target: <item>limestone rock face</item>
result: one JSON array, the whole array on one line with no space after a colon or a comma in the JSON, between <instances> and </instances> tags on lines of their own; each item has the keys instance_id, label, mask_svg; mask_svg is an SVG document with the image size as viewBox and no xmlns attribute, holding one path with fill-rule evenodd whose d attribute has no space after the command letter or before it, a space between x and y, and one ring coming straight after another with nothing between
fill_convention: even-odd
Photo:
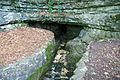
<instances>
[{"instance_id":1,"label":"limestone rock face","mask_svg":"<svg viewBox=\"0 0 120 80\"><path fill-rule=\"evenodd\" d=\"M35 80L39 80L42 74L49 68L49 64L51 63L52 58L53 58L56 45L54 39L54 34L51 32L47 30L35 28L31 28L25 27L27 28L19 28L14 30L10 30L5 32L0 32L0 67L0 80L24 80L28 79L32 80L35 79Z\"/></svg>"},{"instance_id":2,"label":"limestone rock face","mask_svg":"<svg viewBox=\"0 0 120 80\"><path fill-rule=\"evenodd\" d=\"M84 55L81 60L77 63L77 68L76 68L74 76L72 76L71 80L119 80L120 78L120 70L119 72L120 66L120 41L118 40L111 40L107 41L102 41L94 42L89 45L87 50L85 54L84 52Z\"/></svg>"},{"instance_id":3,"label":"limestone rock face","mask_svg":"<svg viewBox=\"0 0 120 80\"><path fill-rule=\"evenodd\" d=\"M92 28L102 29L107 30L120 31L120 26L119 28L120 22L120 11L119 13L120 5L120 1L118 0L117 1L113 0L88 0L90 1L86 0L85 1L81 0L73 0L75 1L68 0L64 0L58 1L58 0L50 2L50 3L45 0L36 0L30 1L26 0L20 0L17 2L14 0L12 1L14 2L10 1L0 1L0 10L1 10L0 14L2 14L0 17L0 25L7 24L16 21L32 20L41 21L49 21L60 23L69 24L86 25Z\"/></svg>"}]
</instances>

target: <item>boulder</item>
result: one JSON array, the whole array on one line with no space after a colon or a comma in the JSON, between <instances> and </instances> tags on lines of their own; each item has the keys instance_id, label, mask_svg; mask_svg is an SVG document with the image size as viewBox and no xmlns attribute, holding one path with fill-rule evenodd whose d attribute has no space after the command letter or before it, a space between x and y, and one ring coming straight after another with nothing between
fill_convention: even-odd
<instances>
[{"instance_id":1,"label":"boulder","mask_svg":"<svg viewBox=\"0 0 120 80\"><path fill-rule=\"evenodd\" d=\"M51 32L47 30L35 28L22 27L24 28L20 28L3 32L0 32L0 52L0 80L27 80L25 79L31 80L36 79L34 80L39 80L46 71L48 70L53 58L54 54L56 50L56 46L54 38L54 34Z\"/></svg>"},{"instance_id":2,"label":"boulder","mask_svg":"<svg viewBox=\"0 0 120 80\"><path fill-rule=\"evenodd\" d=\"M82 57L82 55L85 51L88 44L92 41L97 41L103 39L105 40L110 39L120 39L120 32L116 32L110 31L101 30L97 29L85 28L86 29L82 29L79 34L79 36L74 39L69 41L68 43L67 41L66 48L69 52L70 50L70 54L76 55Z\"/></svg>"},{"instance_id":3,"label":"boulder","mask_svg":"<svg viewBox=\"0 0 120 80\"><path fill-rule=\"evenodd\" d=\"M73 69L71 70L74 70L76 66L75 65L83 55L83 52L84 54L88 45L91 41L98 41L102 39L102 40L115 39L120 39L120 32L116 32L110 31L101 30L97 29L85 28L86 29L82 29L80 32L78 37L74 38L74 39L67 42L66 47L66 48L69 52L68 56L67 54L68 68L72 69L71 68Z\"/></svg>"},{"instance_id":4,"label":"boulder","mask_svg":"<svg viewBox=\"0 0 120 80\"><path fill-rule=\"evenodd\" d=\"M89 45L87 50L84 54L80 61L77 63L77 67L75 71L74 70L74 75L72 76L70 80L119 80L120 78L120 69L119 71L120 67L120 40L110 40L106 41L103 41L93 42Z\"/></svg>"}]
</instances>

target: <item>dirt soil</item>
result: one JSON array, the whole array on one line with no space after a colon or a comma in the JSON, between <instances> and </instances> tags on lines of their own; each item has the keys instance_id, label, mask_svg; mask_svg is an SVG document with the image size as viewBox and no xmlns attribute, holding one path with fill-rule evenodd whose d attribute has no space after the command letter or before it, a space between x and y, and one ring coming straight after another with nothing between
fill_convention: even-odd
<instances>
[{"instance_id":1,"label":"dirt soil","mask_svg":"<svg viewBox=\"0 0 120 80\"><path fill-rule=\"evenodd\" d=\"M42 45L46 43L46 42L54 37L54 34L53 33L49 31L44 29L32 28L21 28L13 30L12 30L5 32L0 32L0 66L4 66L8 64L12 63L16 61L18 61L22 59L35 53L35 51L36 51L42 47Z\"/></svg>"}]
</instances>

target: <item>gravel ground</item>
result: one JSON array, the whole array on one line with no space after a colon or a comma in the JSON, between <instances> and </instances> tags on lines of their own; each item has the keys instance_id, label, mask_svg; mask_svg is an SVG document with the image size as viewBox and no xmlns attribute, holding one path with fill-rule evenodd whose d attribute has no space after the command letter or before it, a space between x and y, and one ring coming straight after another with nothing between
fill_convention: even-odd
<instances>
[{"instance_id":1,"label":"gravel ground","mask_svg":"<svg viewBox=\"0 0 120 80\"><path fill-rule=\"evenodd\" d=\"M15 61L21 60L22 59L33 54L33 53L38 50L36 49L40 49L41 46L46 42L54 37L54 34L51 32L47 30L35 28L30 28L26 27L28 28L21 28L13 30L12 30L5 32L0 32L0 66L4 66L14 62Z\"/></svg>"}]
</instances>

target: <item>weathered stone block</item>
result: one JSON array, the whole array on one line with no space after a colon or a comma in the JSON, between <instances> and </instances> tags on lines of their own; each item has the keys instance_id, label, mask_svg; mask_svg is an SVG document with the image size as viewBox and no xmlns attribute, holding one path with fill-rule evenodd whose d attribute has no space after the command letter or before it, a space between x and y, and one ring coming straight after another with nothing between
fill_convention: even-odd
<instances>
[{"instance_id":1,"label":"weathered stone block","mask_svg":"<svg viewBox=\"0 0 120 80\"><path fill-rule=\"evenodd\" d=\"M75 69L75 65L83 55L83 54L86 50L87 47L91 41L98 41L102 39L102 40L115 39L120 39L120 32L104 31L106 30L92 29L88 28L81 30L80 34L79 35L79 36L74 39L69 41L68 43L67 41L66 48L70 53L67 55L68 66L70 69L70 64L73 69L74 70Z\"/></svg>"},{"instance_id":2,"label":"weathered stone block","mask_svg":"<svg viewBox=\"0 0 120 80\"><path fill-rule=\"evenodd\" d=\"M87 50L84 54L80 61L77 63L77 67L75 71L74 70L75 74L72 76L71 80L119 80L120 78L120 57L119 59L120 55L120 41L118 40L109 40L107 41L103 41L93 42L89 45Z\"/></svg>"},{"instance_id":3,"label":"weathered stone block","mask_svg":"<svg viewBox=\"0 0 120 80\"><path fill-rule=\"evenodd\" d=\"M97 29L86 28L82 30L81 29L79 36L76 38L68 42L67 41L66 47L70 52L70 54L74 54L77 55L82 56L82 55L85 51L88 44L92 41L97 41L103 39L103 40L112 39L120 39L120 32L116 32L110 31L101 30Z\"/></svg>"},{"instance_id":4,"label":"weathered stone block","mask_svg":"<svg viewBox=\"0 0 120 80\"><path fill-rule=\"evenodd\" d=\"M0 48L1 52L0 53L0 80L24 80L28 79L29 80L33 80L33 77L35 80L39 80L42 76L49 68L49 66L52 61L56 48L56 46L54 38L54 34L51 32L46 30L34 28L21 28L17 29L4 32L0 32L1 39L0 40Z\"/></svg>"}]
</instances>

